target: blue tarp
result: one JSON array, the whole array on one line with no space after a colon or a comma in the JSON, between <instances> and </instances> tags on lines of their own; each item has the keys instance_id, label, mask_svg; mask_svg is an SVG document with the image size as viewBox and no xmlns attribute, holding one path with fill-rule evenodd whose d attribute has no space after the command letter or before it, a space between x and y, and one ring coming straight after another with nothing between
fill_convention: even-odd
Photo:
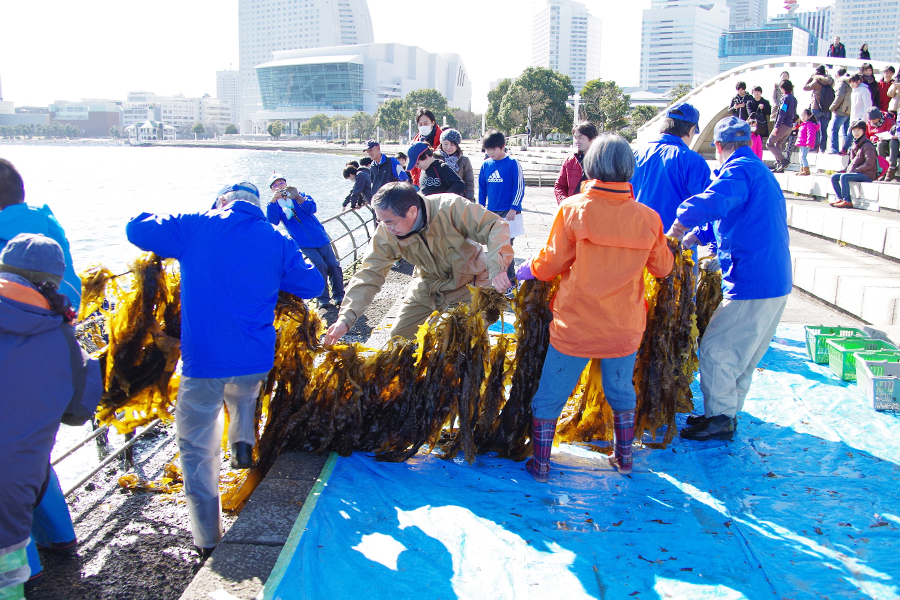
<instances>
[{"instance_id":1,"label":"blue tarp","mask_svg":"<svg viewBox=\"0 0 900 600\"><path fill-rule=\"evenodd\" d=\"M604 456L577 445L564 445L553 453L550 484L534 483L522 464L483 455L470 467L463 460L445 461L433 455L419 455L403 464L378 463L364 453L338 459L311 512L305 511L267 584L265 599L476 599L769 598L900 598L900 420L895 414L874 412L854 385L841 382L824 366L806 361L802 326L782 326L759 367L733 442L691 442L678 438L665 450L636 449L634 474L626 478L610 468ZM697 408L703 407L696 381L694 387Z\"/></svg>"}]
</instances>

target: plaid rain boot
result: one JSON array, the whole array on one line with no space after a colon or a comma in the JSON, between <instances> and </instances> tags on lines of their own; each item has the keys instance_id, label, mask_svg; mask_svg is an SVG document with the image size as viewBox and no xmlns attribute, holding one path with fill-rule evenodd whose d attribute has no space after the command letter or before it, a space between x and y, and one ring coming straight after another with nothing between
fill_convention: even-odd
<instances>
[{"instance_id":1,"label":"plaid rain boot","mask_svg":"<svg viewBox=\"0 0 900 600\"><path fill-rule=\"evenodd\" d=\"M615 456L609 460L610 464L616 468L622 474L631 474L633 462L632 451L632 447L634 436L635 410L629 411L613 411L615 440Z\"/></svg>"},{"instance_id":2,"label":"plaid rain boot","mask_svg":"<svg viewBox=\"0 0 900 600\"><path fill-rule=\"evenodd\" d=\"M557 420L545 420L533 419L533 458L529 459L526 464L526 469L533 477L538 482L547 483L549 478L551 450L557 424Z\"/></svg>"}]
</instances>

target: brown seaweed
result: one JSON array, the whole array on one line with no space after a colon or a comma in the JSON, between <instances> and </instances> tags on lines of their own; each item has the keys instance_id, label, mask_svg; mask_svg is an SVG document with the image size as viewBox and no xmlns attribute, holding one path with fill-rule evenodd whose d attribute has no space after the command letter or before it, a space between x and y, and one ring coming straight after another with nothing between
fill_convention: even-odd
<instances>
[{"instance_id":1,"label":"brown seaweed","mask_svg":"<svg viewBox=\"0 0 900 600\"><path fill-rule=\"evenodd\" d=\"M701 269L699 282L697 287L696 298L697 307L696 312L698 335L698 345L711 319L713 314L723 299L722 286L722 274L720 270L711 271L705 269ZM706 260L713 257L708 257L700 260Z\"/></svg>"}]
</instances>

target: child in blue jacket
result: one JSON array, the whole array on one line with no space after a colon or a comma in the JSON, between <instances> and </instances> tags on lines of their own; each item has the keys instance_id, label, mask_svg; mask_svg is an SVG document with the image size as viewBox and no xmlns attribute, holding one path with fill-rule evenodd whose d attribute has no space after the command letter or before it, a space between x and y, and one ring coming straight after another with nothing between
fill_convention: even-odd
<instances>
[{"instance_id":1,"label":"child in blue jacket","mask_svg":"<svg viewBox=\"0 0 900 600\"><path fill-rule=\"evenodd\" d=\"M505 151L505 137L501 132L491 131L485 138L483 143L484 151L489 157L483 164L479 174L479 190L478 203L510 222L514 221L517 214L521 213L525 185L522 167L516 160L508 156ZM513 281L515 270L512 260L507 270L508 277ZM510 242L512 245L515 239L511 237Z\"/></svg>"}]
</instances>

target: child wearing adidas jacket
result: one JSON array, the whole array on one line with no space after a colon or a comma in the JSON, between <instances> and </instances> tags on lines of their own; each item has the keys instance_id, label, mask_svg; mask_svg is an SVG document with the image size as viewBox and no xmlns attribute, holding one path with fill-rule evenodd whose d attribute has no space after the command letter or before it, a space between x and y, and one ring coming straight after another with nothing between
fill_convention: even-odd
<instances>
[{"instance_id":1,"label":"child wearing adidas jacket","mask_svg":"<svg viewBox=\"0 0 900 600\"><path fill-rule=\"evenodd\" d=\"M479 175L479 191L478 202L489 210L510 222L514 221L517 214L521 213L525 185L523 172L520 164L505 153L505 137L501 132L491 131L485 138L483 144L485 153L490 157L483 163ZM511 261L507 272L511 281L514 276L514 261ZM513 243L514 237L509 242Z\"/></svg>"}]
</instances>

